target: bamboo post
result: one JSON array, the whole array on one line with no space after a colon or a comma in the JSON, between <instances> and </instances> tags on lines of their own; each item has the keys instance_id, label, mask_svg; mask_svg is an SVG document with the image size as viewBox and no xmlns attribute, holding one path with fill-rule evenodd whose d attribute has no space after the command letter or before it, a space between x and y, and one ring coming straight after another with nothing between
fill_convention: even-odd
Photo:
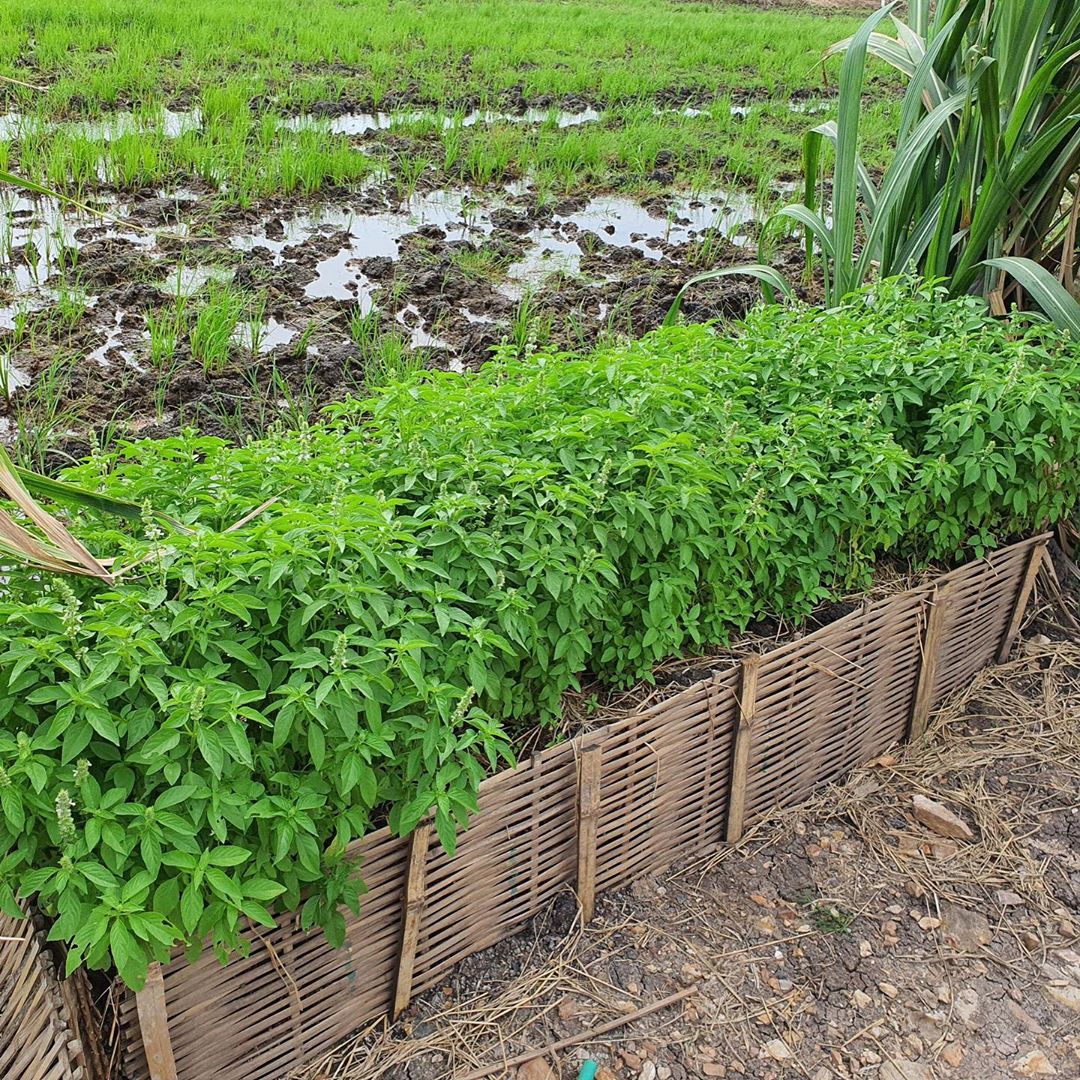
<instances>
[{"instance_id":1,"label":"bamboo post","mask_svg":"<svg viewBox=\"0 0 1080 1080\"><path fill-rule=\"evenodd\" d=\"M393 1006L393 1019L397 1018L408 1006L411 1000L412 980L416 953L426 900L426 869L431 827L429 822L423 822L412 832L403 907L401 946Z\"/></svg>"},{"instance_id":2,"label":"bamboo post","mask_svg":"<svg viewBox=\"0 0 1080 1080\"><path fill-rule=\"evenodd\" d=\"M150 964L144 988L136 994L137 1011L150 1080L179 1080L170 1036L164 989L163 976L160 963L155 962Z\"/></svg>"},{"instance_id":3,"label":"bamboo post","mask_svg":"<svg viewBox=\"0 0 1080 1080\"><path fill-rule=\"evenodd\" d=\"M758 678L761 656L755 653L742 661L738 719L734 745L729 796L729 807L726 840L731 844L738 842L744 831L745 808L749 764L753 739L753 730L756 708Z\"/></svg>"},{"instance_id":4,"label":"bamboo post","mask_svg":"<svg viewBox=\"0 0 1080 1080\"><path fill-rule=\"evenodd\" d=\"M997 663L1004 663L1008 658L1024 617L1028 601L1044 556L1046 540L1036 541L1031 552L1024 577L1019 588L1010 619L997 654Z\"/></svg>"},{"instance_id":5,"label":"bamboo post","mask_svg":"<svg viewBox=\"0 0 1080 1080\"><path fill-rule=\"evenodd\" d=\"M601 744L595 743L584 748L579 759L578 789L577 893L583 925L590 922L595 911L597 827L600 803L601 765Z\"/></svg>"},{"instance_id":6,"label":"bamboo post","mask_svg":"<svg viewBox=\"0 0 1080 1080\"><path fill-rule=\"evenodd\" d=\"M908 741L916 740L925 732L933 703L942 631L949 600L949 583L943 585L935 584L927 601L929 613L921 644L921 661L919 667L908 730Z\"/></svg>"}]
</instances>

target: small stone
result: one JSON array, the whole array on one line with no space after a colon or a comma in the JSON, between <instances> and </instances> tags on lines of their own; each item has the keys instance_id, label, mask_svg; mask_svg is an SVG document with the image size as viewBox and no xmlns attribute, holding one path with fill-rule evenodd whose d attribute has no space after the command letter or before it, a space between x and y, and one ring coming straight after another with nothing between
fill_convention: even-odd
<instances>
[{"instance_id":1,"label":"small stone","mask_svg":"<svg viewBox=\"0 0 1080 1080\"><path fill-rule=\"evenodd\" d=\"M680 978L684 985L688 986L701 981L706 978L706 972L693 963L687 962L682 965L680 972Z\"/></svg>"},{"instance_id":2,"label":"small stone","mask_svg":"<svg viewBox=\"0 0 1080 1080\"><path fill-rule=\"evenodd\" d=\"M955 1042L946 1045L941 1052L941 1057L944 1062L952 1068L958 1068L962 1061L964 1056L964 1051L960 1044Z\"/></svg>"},{"instance_id":3,"label":"small stone","mask_svg":"<svg viewBox=\"0 0 1080 1080\"><path fill-rule=\"evenodd\" d=\"M872 948L870 942L865 940L859 942L858 948L860 957L865 958L872 955Z\"/></svg>"},{"instance_id":4,"label":"small stone","mask_svg":"<svg viewBox=\"0 0 1080 1080\"><path fill-rule=\"evenodd\" d=\"M1034 1050L1021 1057L1017 1062L1013 1071L1024 1077L1049 1076L1057 1075L1057 1071L1042 1051Z\"/></svg>"},{"instance_id":5,"label":"small stone","mask_svg":"<svg viewBox=\"0 0 1080 1080\"><path fill-rule=\"evenodd\" d=\"M988 920L980 913L955 904L943 905L943 916L942 923L946 940L956 948L965 952L974 952L991 943L993 936Z\"/></svg>"},{"instance_id":6,"label":"small stone","mask_svg":"<svg viewBox=\"0 0 1080 1080\"><path fill-rule=\"evenodd\" d=\"M855 1007L859 1009L864 1009L868 1007L872 1004L872 999L864 991L856 989L852 995L852 1002Z\"/></svg>"},{"instance_id":7,"label":"small stone","mask_svg":"<svg viewBox=\"0 0 1080 1080\"><path fill-rule=\"evenodd\" d=\"M1074 1012L1080 1012L1080 988L1070 985L1059 986L1051 985L1046 988L1049 996L1054 1002Z\"/></svg>"},{"instance_id":8,"label":"small stone","mask_svg":"<svg viewBox=\"0 0 1080 1080\"><path fill-rule=\"evenodd\" d=\"M886 982L882 982L877 985L879 989L887 998L894 999L899 995L899 989L893 984Z\"/></svg>"},{"instance_id":9,"label":"small stone","mask_svg":"<svg viewBox=\"0 0 1080 1080\"><path fill-rule=\"evenodd\" d=\"M885 754L873 759L867 763L867 768L890 768L898 764L899 760L895 755L889 754Z\"/></svg>"},{"instance_id":10,"label":"small stone","mask_svg":"<svg viewBox=\"0 0 1080 1080\"><path fill-rule=\"evenodd\" d=\"M1047 645L1051 644L1051 639L1043 634L1037 634L1029 638L1024 639L1021 644L1021 651L1026 655L1036 655L1042 653Z\"/></svg>"},{"instance_id":11,"label":"small stone","mask_svg":"<svg viewBox=\"0 0 1080 1080\"><path fill-rule=\"evenodd\" d=\"M605 1066L600 1066L597 1071L595 1080L618 1080L615 1073L612 1070Z\"/></svg>"},{"instance_id":12,"label":"small stone","mask_svg":"<svg viewBox=\"0 0 1080 1080\"><path fill-rule=\"evenodd\" d=\"M1025 948L1032 951L1039 948L1041 944L1041 940L1037 935L1030 931L1025 930L1020 933L1020 939Z\"/></svg>"},{"instance_id":13,"label":"small stone","mask_svg":"<svg viewBox=\"0 0 1080 1080\"><path fill-rule=\"evenodd\" d=\"M784 1061L789 1059L793 1056L792 1052L782 1038L776 1038L764 1044L763 1050L766 1055L776 1061Z\"/></svg>"},{"instance_id":14,"label":"small stone","mask_svg":"<svg viewBox=\"0 0 1080 1080\"><path fill-rule=\"evenodd\" d=\"M1008 1009L1011 1014L1025 1030L1032 1034L1039 1035L1044 1034L1044 1027L1028 1013L1023 1008L1020 1004L1014 1001L1010 1001L1006 1003Z\"/></svg>"},{"instance_id":15,"label":"small stone","mask_svg":"<svg viewBox=\"0 0 1080 1080\"><path fill-rule=\"evenodd\" d=\"M823 1066L818 1068L812 1076L811 1080L833 1080L834 1074L826 1067Z\"/></svg>"},{"instance_id":16,"label":"small stone","mask_svg":"<svg viewBox=\"0 0 1080 1080\"><path fill-rule=\"evenodd\" d=\"M517 1080L558 1080L556 1074L543 1058L535 1058L523 1064L518 1069L516 1075Z\"/></svg>"},{"instance_id":17,"label":"small stone","mask_svg":"<svg viewBox=\"0 0 1080 1080\"><path fill-rule=\"evenodd\" d=\"M560 1019L565 1020L569 1020L580 1016L584 1010L579 1002L568 996L559 1001L557 1008Z\"/></svg>"},{"instance_id":18,"label":"small stone","mask_svg":"<svg viewBox=\"0 0 1080 1080\"><path fill-rule=\"evenodd\" d=\"M657 1069L657 1076L658 1080L669 1080L672 1076L672 1071L670 1067L661 1065Z\"/></svg>"},{"instance_id":19,"label":"small stone","mask_svg":"<svg viewBox=\"0 0 1080 1080\"><path fill-rule=\"evenodd\" d=\"M632 1070L640 1070L643 1063L640 1057L628 1050L623 1050L619 1052L626 1067Z\"/></svg>"},{"instance_id":20,"label":"small stone","mask_svg":"<svg viewBox=\"0 0 1080 1080\"><path fill-rule=\"evenodd\" d=\"M923 825L939 835L950 839L973 840L975 835L970 828L959 816L942 804L917 793L912 798L912 808L915 818Z\"/></svg>"},{"instance_id":21,"label":"small stone","mask_svg":"<svg viewBox=\"0 0 1080 1080\"><path fill-rule=\"evenodd\" d=\"M656 1065L651 1061L644 1061L639 1076L639 1080L657 1080L658 1071Z\"/></svg>"},{"instance_id":22,"label":"small stone","mask_svg":"<svg viewBox=\"0 0 1080 1080\"><path fill-rule=\"evenodd\" d=\"M918 924L921 929L928 932L941 926L941 920L935 917L927 916L919 917Z\"/></svg>"},{"instance_id":23,"label":"small stone","mask_svg":"<svg viewBox=\"0 0 1080 1080\"><path fill-rule=\"evenodd\" d=\"M727 1076L727 1069L725 1065L715 1062L706 1062L701 1065L699 1070L704 1077L715 1078L722 1078Z\"/></svg>"},{"instance_id":24,"label":"small stone","mask_svg":"<svg viewBox=\"0 0 1080 1080\"><path fill-rule=\"evenodd\" d=\"M896 1058L885 1063L879 1073L879 1080L933 1080L933 1075L929 1067L918 1062L902 1058Z\"/></svg>"},{"instance_id":25,"label":"small stone","mask_svg":"<svg viewBox=\"0 0 1080 1080\"><path fill-rule=\"evenodd\" d=\"M998 904L1003 908L1007 907L1023 905L1024 901L1022 897L1016 892L1009 890L999 890L994 894Z\"/></svg>"},{"instance_id":26,"label":"small stone","mask_svg":"<svg viewBox=\"0 0 1080 1080\"><path fill-rule=\"evenodd\" d=\"M954 1003L954 1011L963 1023L970 1025L980 1006L979 995L972 987L965 987L957 993Z\"/></svg>"},{"instance_id":27,"label":"small stone","mask_svg":"<svg viewBox=\"0 0 1080 1080\"><path fill-rule=\"evenodd\" d=\"M955 841L949 840L935 840L930 845L930 851L934 858L940 861L949 859L957 855L959 851L959 846Z\"/></svg>"}]
</instances>

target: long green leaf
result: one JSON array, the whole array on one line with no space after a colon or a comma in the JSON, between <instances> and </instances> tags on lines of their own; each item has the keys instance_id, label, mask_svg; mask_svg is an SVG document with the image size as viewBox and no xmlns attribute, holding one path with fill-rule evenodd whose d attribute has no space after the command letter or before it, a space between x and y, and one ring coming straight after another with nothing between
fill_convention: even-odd
<instances>
[{"instance_id":1,"label":"long green leaf","mask_svg":"<svg viewBox=\"0 0 1080 1080\"><path fill-rule=\"evenodd\" d=\"M1045 267L1030 259L1019 257L1000 257L986 260L986 264L1004 271L1014 277L1027 291L1056 326L1070 332L1080 341L1080 304Z\"/></svg>"},{"instance_id":2,"label":"long green leaf","mask_svg":"<svg viewBox=\"0 0 1080 1080\"><path fill-rule=\"evenodd\" d=\"M688 280L679 291L671 305L663 322L664 327L674 325L677 319L684 296L688 289L698 284L731 276L748 276L758 279L764 285L767 300L773 301L773 289L790 298L794 295L790 285L782 275L772 267L762 264L746 264L717 269L696 275Z\"/></svg>"},{"instance_id":3,"label":"long green leaf","mask_svg":"<svg viewBox=\"0 0 1080 1080\"><path fill-rule=\"evenodd\" d=\"M56 502L80 505L100 512L113 514L131 520L141 520L148 514L156 521L178 532L187 533L192 532L174 517L157 510L147 510L137 504L99 493L16 466L14 470L19 479L28 490L38 496L48 498Z\"/></svg>"},{"instance_id":4,"label":"long green leaf","mask_svg":"<svg viewBox=\"0 0 1080 1080\"><path fill-rule=\"evenodd\" d=\"M860 112L868 39L878 24L893 10L894 4L888 4L866 19L853 37L844 55L840 77L840 96L837 122L836 157L833 186L834 288L836 297L844 296L859 284L854 256L854 244L858 196L856 163Z\"/></svg>"}]
</instances>

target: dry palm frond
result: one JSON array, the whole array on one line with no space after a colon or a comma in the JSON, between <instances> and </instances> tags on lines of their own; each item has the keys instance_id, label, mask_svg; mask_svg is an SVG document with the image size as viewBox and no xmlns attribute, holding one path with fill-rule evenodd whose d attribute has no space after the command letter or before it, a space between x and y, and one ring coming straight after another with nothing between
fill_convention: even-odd
<instances>
[{"instance_id":1,"label":"dry palm frond","mask_svg":"<svg viewBox=\"0 0 1080 1080\"><path fill-rule=\"evenodd\" d=\"M0 552L36 569L96 577L112 584L113 577L102 563L55 517L39 505L25 486L6 452L0 449L0 489L43 534L43 538L32 533L8 512L0 511Z\"/></svg>"}]
</instances>

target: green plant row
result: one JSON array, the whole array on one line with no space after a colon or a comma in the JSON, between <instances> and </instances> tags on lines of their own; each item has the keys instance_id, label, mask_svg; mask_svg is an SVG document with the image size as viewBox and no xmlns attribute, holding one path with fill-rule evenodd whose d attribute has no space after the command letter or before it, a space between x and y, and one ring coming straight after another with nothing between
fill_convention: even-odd
<instances>
[{"instance_id":1,"label":"green plant row","mask_svg":"<svg viewBox=\"0 0 1080 1080\"><path fill-rule=\"evenodd\" d=\"M430 812L447 850L472 811L480 778L512 760L515 736L559 716L561 696L592 672L621 685L645 676L661 658L721 642L766 614L802 617L827 596L866 583L883 551L921 560L975 554L1059 516L1075 501L1080 443L1080 349L1047 326L989 320L977 299L948 300L930 287L894 279L831 310L765 307L729 335L705 326L675 327L585 357L500 355L474 375L422 372L339 409L328 424L235 447L201 436L138 443L70 470L71 482L170 514L192 530L163 532L159 519L107 521L87 506L72 511L71 530L111 564L115 584L10 571L0 602L0 903L31 896L57 917L51 936L71 944L70 963L115 968L131 987L177 942L237 949L245 920L272 924L271 910L302 906L303 921L342 941L344 904L356 909L363 886L345 848L383 821L404 834Z\"/></svg>"}]
</instances>

